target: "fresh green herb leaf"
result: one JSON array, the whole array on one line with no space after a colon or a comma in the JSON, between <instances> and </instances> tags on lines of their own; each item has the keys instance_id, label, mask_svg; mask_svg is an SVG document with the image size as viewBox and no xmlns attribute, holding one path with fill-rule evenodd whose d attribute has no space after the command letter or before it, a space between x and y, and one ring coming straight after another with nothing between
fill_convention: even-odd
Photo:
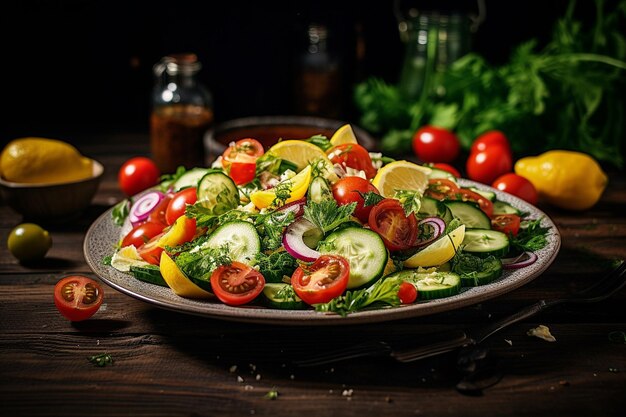
<instances>
[{"instance_id":1,"label":"fresh green herb leaf","mask_svg":"<svg viewBox=\"0 0 626 417\"><path fill-rule=\"evenodd\" d=\"M210 280L211 275L215 269L222 265L228 265L232 263L229 250L228 245L223 245L216 248L199 246L198 249L194 250L180 252L175 259L175 263L186 276L207 281Z\"/></svg>"},{"instance_id":2,"label":"fresh green herb leaf","mask_svg":"<svg viewBox=\"0 0 626 417\"><path fill-rule=\"evenodd\" d=\"M255 226L261 238L263 249L270 251L276 249L282 245L282 238L285 228L295 220L295 214L291 211L274 211L257 216L255 220Z\"/></svg>"},{"instance_id":3,"label":"fresh green herb leaf","mask_svg":"<svg viewBox=\"0 0 626 417\"><path fill-rule=\"evenodd\" d=\"M121 201L114 206L112 210L112 219L114 224L121 227L124 223L129 214L132 203L132 199L128 198Z\"/></svg>"},{"instance_id":4,"label":"fresh green herb leaf","mask_svg":"<svg viewBox=\"0 0 626 417\"><path fill-rule=\"evenodd\" d=\"M276 176L280 176L281 175L288 170L297 171L297 165L296 165L290 161L280 158L276 156L270 152L267 152L256 160L256 176L257 178L261 176L261 174L268 172Z\"/></svg>"},{"instance_id":5,"label":"fresh green herb leaf","mask_svg":"<svg viewBox=\"0 0 626 417\"><path fill-rule=\"evenodd\" d=\"M236 220L247 220L255 216L252 213L245 211L235 209L227 211L222 214L216 214L213 209L207 208L198 203L192 205L188 205L186 208L185 215L190 218L195 218L198 227L207 227L211 229L217 226L217 225Z\"/></svg>"},{"instance_id":6,"label":"fresh green herb leaf","mask_svg":"<svg viewBox=\"0 0 626 417\"><path fill-rule=\"evenodd\" d=\"M102 264L107 266L111 266L112 258L112 256L110 255L106 256L102 259Z\"/></svg>"},{"instance_id":7,"label":"fresh green herb leaf","mask_svg":"<svg viewBox=\"0 0 626 417\"><path fill-rule=\"evenodd\" d=\"M111 355L107 353L96 355L88 357L89 362L90 362L96 366L100 367L104 367L108 365L112 365L114 361Z\"/></svg>"},{"instance_id":8,"label":"fresh green herb leaf","mask_svg":"<svg viewBox=\"0 0 626 417\"><path fill-rule=\"evenodd\" d=\"M268 391L264 397L265 398L269 400L274 400L278 399L279 393L276 389L271 389L273 390Z\"/></svg>"},{"instance_id":9,"label":"fresh green herb leaf","mask_svg":"<svg viewBox=\"0 0 626 417\"><path fill-rule=\"evenodd\" d=\"M268 255L260 251L255 257L256 265L267 282L274 283L283 282L283 277L292 275L294 271L298 266L297 260L286 251L275 251Z\"/></svg>"},{"instance_id":10,"label":"fresh green herb leaf","mask_svg":"<svg viewBox=\"0 0 626 417\"><path fill-rule=\"evenodd\" d=\"M304 208L304 217L320 229L325 233L337 227L344 222L350 221L350 217L353 213L356 207L356 203L355 202L345 205L338 205L334 199L326 199L317 203L310 200Z\"/></svg>"},{"instance_id":11,"label":"fresh green herb leaf","mask_svg":"<svg viewBox=\"0 0 626 417\"><path fill-rule=\"evenodd\" d=\"M315 305L316 311L325 312L334 312L343 316L362 309L373 304L379 304L395 306L400 304L398 292L402 280L392 279L381 279L369 287L361 290L348 291L343 295L335 298L327 303Z\"/></svg>"},{"instance_id":12,"label":"fresh green herb leaf","mask_svg":"<svg viewBox=\"0 0 626 417\"><path fill-rule=\"evenodd\" d=\"M546 237L550 228L541 226L542 217L538 219L523 221L517 236L511 236L509 240L511 249L522 252L525 251L536 251L541 249L547 245L547 239Z\"/></svg>"},{"instance_id":13,"label":"fresh green herb leaf","mask_svg":"<svg viewBox=\"0 0 626 417\"><path fill-rule=\"evenodd\" d=\"M279 183L274 187L275 197L271 204L274 207L278 207L284 205L291 196L291 189L293 185L292 181L286 180Z\"/></svg>"},{"instance_id":14,"label":"fresh green herb leaf","mask_svg":"<svg viewBox=\"0 0 626 417\"><path fill-rule=\"evenodd\" d=\"M179 166L173 174L165 174L160 177L159 189L164 192L171 188L176 181L186 172L185 166Z\"/></svg>"},{"instance_id":15,"label":"fresh green herb leaf","mask_svg":"<svg viewBox=\"0 0 626 417\"><path fill-rule=\"evenodd\" d=\"M404 210L407 217L412 213L417 214L421 207L422 193L417 191L407 190L395 190L394 198L398 199Z\"/></svg>"},{"instance_id":16,"label":"fresh green herb leaf","mask_svg":"<svg viewBox=\"0 0 626 417\"><path fill-rule=\"evenodd\" d=\"M325 152L332 147L332 146L329 140L326 136L322 135L316 135L309 138L310 139L305 139L305 141L315 145L322 149Z\"/></svg>"},{"instance_id":17,"label":"fresh green herb leaf","mask_svg":"<svg viewBox=\"0 0 626 417\"><path fill-rule=\"evenodd\" d=\"M372 206L377 204L381 201L384 200L384 197L377 193L369 191L365 193L360 193L362 192L357 191L361 196L363 198L364 202L363 206L365 207Z\"/></svg>"}]
</instances>

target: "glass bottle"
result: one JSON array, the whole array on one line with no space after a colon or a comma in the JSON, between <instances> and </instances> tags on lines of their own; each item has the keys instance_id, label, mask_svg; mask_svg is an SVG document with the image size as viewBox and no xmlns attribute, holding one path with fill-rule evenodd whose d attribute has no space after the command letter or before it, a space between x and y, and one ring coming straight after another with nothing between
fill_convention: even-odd
<instances>
[{"instance_id":1,"label":"glass bottle","mask_svg":"<svg viewBox=\"0 0 626 417\"><path fill-rule=\"evenodd\" d=\"M178 54L164 57L154 66L155 83L152 96L152 109L150 123L150 139L152 156L162 173L174 173L179 166L183 166L188 169L197 166L204 166L206 162L204 143L204 135L214 122L212 95L197 79L197 74L202 67L195 54Z\"/></svg>"},{"instance_id":2,"label":"glass bottle","mask_svg":"<svg viewBox=\"0 0 626 417\"><path fill-rule=\"evenodd\" d=\"M294 89L296 109L299 114L322 116L334 118L339 117L341 110L341 95L340 76L338 59L328 46L328 28L324 25L314 23L307 26L306 41L306 47L298 58L295 91Z\"/></svg>"}]
</instances>

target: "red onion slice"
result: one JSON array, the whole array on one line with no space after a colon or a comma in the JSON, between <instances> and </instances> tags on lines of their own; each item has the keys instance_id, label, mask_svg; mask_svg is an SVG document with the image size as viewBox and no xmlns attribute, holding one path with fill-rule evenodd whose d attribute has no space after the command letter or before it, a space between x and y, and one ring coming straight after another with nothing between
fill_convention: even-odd
<instances>
[{"instance_id":1,"label":"red onion slice","mask_svg":"<svg viewBox=\"0 0 626 417\"><path fill-rule=\"evenodd\" d=\"M525 267L530 265L537 261L538 257L535 253L527 251L523 253L518 257L514 258L508 258L502 259L503 269L516 269Z\"/></svg>"},{"instance_id":2,"label":"red onion slice","mask_svg":"<svg viewBox=\"0 0 626 417\"><path fill-rule=\"evenodd\" d=\"M135 226L145 221L149 215L159 204L165 197L165 194L159 191L150 191L135 201L131 207L129 215L129 219L132 225Z\"/></svg>"},{"instance_id":3,"label":"red onion slice","mask_svg":"<svg viewBox=\"0 0 626 417\"><path fill-rule=\"evenodd\" d=\"M429 217L422 220L418 223L418 230L424 227L429 227L432 231L432 235L427 236L423 239L418 238L416 242L416 246L421 247L426 245L437 239L445 230L446 226L444 220L438 217Z\"/></svg>"},{"instance_id":4,"label":"red onion slice","mask_svg":"<svg viewBox=\"0 0 626 417\"><path fill-rule=\"evenodd\" d=\"M323 232L312 223L304 218L300 217L288 226L283 236L283 245L287 252L297 259L307 262L311 262L317 259L322 254L310 247L317 243L323 236ZM306 240L309 244L307 246Z\"/></svg>"},{"instance_id":5,"label":"red onion slice","mask_svg":"<svg viewBox=\"0 0 626 417\"><path fill-rule=\"evenodd\" d=\"M304 207L306 204L306 198L302 198L291 202L278 208L277 211L286 212L293 212L296 219L297 218L303 215L304 211Z\"/></svg>"}]
</instances>

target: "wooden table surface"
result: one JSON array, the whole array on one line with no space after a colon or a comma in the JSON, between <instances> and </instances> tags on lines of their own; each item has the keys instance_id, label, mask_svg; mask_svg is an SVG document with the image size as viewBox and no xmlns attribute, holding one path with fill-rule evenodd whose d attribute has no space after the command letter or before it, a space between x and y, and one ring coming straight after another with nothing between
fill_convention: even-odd
<instances>
[{"instance_id":1,"label":"wooden table surface","mask_svg":"<svg viewBox=\"0 0 626 417\"><path fill-rule=\"evenodd\" d=\"M524 287L482 304L426 317L378 324L322 327L281 327L220 321L162 310L106 287L104 307L90 320L71 324L58 313L52 300L54 284L63 276L79 273L96 278L85 262L82 247L85 231L97 217L122 197L116 182L117 169L131 156L147 154L147 140L144 134L84 137L78 149L106 165L105 176L90 208L70 224L48 226L54 243L43 263L27 266L19 264L9 253L5 243L10 230L23 220L2 202L0 217L0 416L214 416L266 415L271 416L319 415L330 416L501 415L522 416L623 415L626 402L626 344L609 340L609 333L626 331L626 289L607 301L592 305L559 307L510 327L487 340L488 358L477 362L479 373L470 374L457 366L456 353L401 365L388 359L361 359L315 368L296 368L290 360L346 343L395 337L418 338L429 332L455 329L493 321L540 299L565 296L593 282L611 267L611 260L626 258L626 175L615 172L601 202L585 213L570 213L541 205L557 225L562 236L562 248L556 260L544 274ZM549 327L557 342L551 343L525 334L540 323ZM472 395L456 387L467 376L488 387ZM95 367L87 358L108 352L114 361L111 366ZM279 394L274 400L268 398L269 391Z\"/></svg>"}]
</instances>

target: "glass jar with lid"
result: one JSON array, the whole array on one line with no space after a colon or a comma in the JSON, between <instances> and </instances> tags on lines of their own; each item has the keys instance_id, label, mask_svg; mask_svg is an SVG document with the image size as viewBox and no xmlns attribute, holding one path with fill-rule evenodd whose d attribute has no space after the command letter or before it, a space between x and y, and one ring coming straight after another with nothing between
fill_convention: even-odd
<instances>
[{"instance_id":1,"label":"glass jar with lid","mask_svg":"<svg viewBox=\"0 0 626 417\"><path fill-rule=\"evenodd\" d=\"M162 173L174 173L179 166L183 166L188 169L197 166L205 166L206 160L204 141L205 132L213 125L213 103L211 93L197 80L197 75L201 68L201 64L198 60L196 54L183 54L169 55L161 59L154 67L155 83L152 96L152 107L150 123L150 140L152 156Z\"/></svg>"}]
</instances>

